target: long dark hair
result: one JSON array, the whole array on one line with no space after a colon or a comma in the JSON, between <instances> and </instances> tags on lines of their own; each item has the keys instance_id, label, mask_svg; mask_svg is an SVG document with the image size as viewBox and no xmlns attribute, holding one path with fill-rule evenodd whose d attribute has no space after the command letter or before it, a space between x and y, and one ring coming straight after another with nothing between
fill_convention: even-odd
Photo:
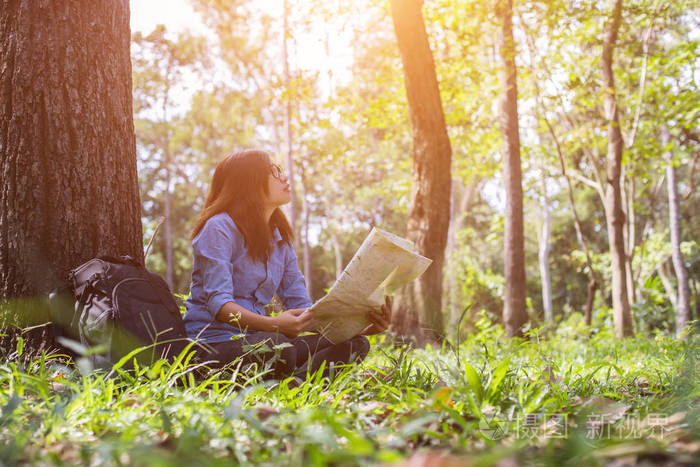
<instances>
[{"instance_id":1,"label":"long dark hair","mask_svg":"<svg viewBox=\"0 0 700 467\"><path fill-rule=\"evenodd\" d=\"M197 221L192 233L192 240L201 231L208 219L217 214L227 212L242 233L250 255L254 260L265 262L274 248L273 241L274 227L278 228L284 241L291 245L294 238L293 232L283 212L279 208L275 209L268 224L263 216L264 199L268 194L268 182L272 163L269 153L261 150L243 150L229 155L218 163L214 173L209 193L202 212Z\"/></svg>"}]
</instances>

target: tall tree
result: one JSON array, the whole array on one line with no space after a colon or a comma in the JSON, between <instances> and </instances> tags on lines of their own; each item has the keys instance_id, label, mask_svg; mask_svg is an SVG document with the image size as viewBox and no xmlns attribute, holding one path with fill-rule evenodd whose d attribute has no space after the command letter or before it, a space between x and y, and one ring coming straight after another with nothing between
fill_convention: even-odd
<instances>
[{"instance_id":1,"label":"tall tree","mask_svg":"<svg viewBox=\"0 0 700 467\"><path fill-rule=\"evenodd\" d=\"M630 307L627 295L626 274L626 258L624 237L625 215L622 204L621 187L621 178L623 143L616 97L613 67L613 53L615 49L622 13L622 0L614 0L610 19L605 31L601 63L603 75L605 114L607 122L607 130L608 144L606 160L607 168L607 179L605 183L605 209L612 270L612 287L613 317L616 336L623 337L631 335L633 331Z\"/></svg>"},{"instance_id":2,"label":"tall tree","mask_svg":"<svg viewBox=\"0 0 700 467\"><path fill-rule=\"evenodd\" d=\"M680 216L680 204L678 194L676 171L671 151L666 147L664 157L667 162L666 172L667 176L666 180L668 195L669 224L672 252L672 260L678 283L677 287L678 291L676 301L676 333L678 338L683 337L683 333L690 320L690 311L689 286L688 275L680 245L681 241ZM665 147L669 145L670 141L670 135L666 126L662 126L662 141Z\"/></svg>"},{"instance_id":3,"label":"tall tree","mask_svg":"<svg viewBox=\"0 0 700 467\"><path fill-rule=\"evenodd\" d=\"M511 337L522 335L522 328L527 321L523 216L523 199L517 95L517 79L515 61L515 46L512 27L512 0L498 3L497 13L501 23L499 39L499 55L501 62L501 81L503 87L500 118L503 137L503 165L506 200L504 226L504 265L505 293L503 319L507 335Z\"/></svg>"},{"instance_id":4,"label":"tall tree","mask_svg":"<svg viewBox=\"0 0 700 467\"><path fill-rule=\"evenodd\" d=\"M68 270L99 253L116 255L129 254L141 262L143 255L134 130L132 116L129 11L128 0L111 1L75 0L60 2L29 1L4 3L0 15L0 144L0 171L3 175L0 187L0 297L38 297L60 284Z\"/></svg>"},{"instance_id":5,"label":"tall tree","mask_svg":"<svg viewBox=\"0 0 700 467\"><path fill-rule=\"evenodd\" d=\"M413 142L412 190L407 237L416 244L417 252L432 259L433 263L423 275L404 290L398 298L393 324L397 332L404 335L416 335L423 331L429 339L440 339L444 335L441 298L442 292L442 273L450 214L451 166L451 145L448 137L433 57L430 47L421 11L421 0L391 0L391 7L393 22L403 66Z\"/></svg>"}]
</instances>

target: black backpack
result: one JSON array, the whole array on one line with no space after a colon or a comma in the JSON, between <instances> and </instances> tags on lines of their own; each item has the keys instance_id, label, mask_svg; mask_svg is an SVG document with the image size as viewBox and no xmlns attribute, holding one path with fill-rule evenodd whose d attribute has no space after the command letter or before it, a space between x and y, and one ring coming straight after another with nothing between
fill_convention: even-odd
<instances>
[{"instance_id":1,"label":"black backpack","mask_svg":"<svg viewBox=\"0 0 700 467\"><path fill-rule=\"evenodd\" d=\"M133 356L139 363L148 364L162 358L173 359L189 344L179 308L165 281L159 275L150 272L130 257L124 256L118 258L102 256L90 260L74 269L69 273L69 288L72 293L72 311L65 306L66 294L54 294L52 308L53 321L57 324L59 334L80 341L83 346L104 346L105 352L90 355L93 366L106 369L139 347L147 347Z\"/></svg>"}]
</instances>

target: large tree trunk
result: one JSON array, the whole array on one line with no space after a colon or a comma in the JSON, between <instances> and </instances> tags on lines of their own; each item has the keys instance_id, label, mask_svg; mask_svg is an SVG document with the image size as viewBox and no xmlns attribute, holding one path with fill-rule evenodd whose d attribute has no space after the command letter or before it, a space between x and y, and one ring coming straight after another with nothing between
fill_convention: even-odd
<instances>
[{"instance_id":1,"label":"large tree trunk","mask_svg":"<svg viewBox=\"0 0 700 467\"><path fill-rule=\"evenodd\" d=\"M4 2L0 15L0 172L0 298L23 298L11 301L9 321L5 325L23 325L46 318L30 314L38 308L21 305L41 297L61 283L69 270L97 254L130 255L143 262L143 252L131 92L129 5L128 0L98 1L93 0L53 2L28 0Z\"/></svg>"},{"instance_id":2,"label":"large tree trunk","mask_svg":"<svg viewBox=\"0 0 700 467\"><path fill-rule=\"evenodd\" d=\"M672 251L672 260L678 284L678 292L676 296L676 334L678 338L684 337L683 332L691 319L690 312L689 279L680 246L681 241L680 220L680 206L678 195L676 172L671 151L666 151L664 157L667 162L666 172L667 176L669 223ZM670 135L665 125L662 129L662 142L665 147L670 143Z\"/></svg>"},{"instance_id":3,"label":"large tree trunk","mask_svg":"<svg viewBox=\"0 0 700 467\"><path fill-rule=\"evenodd\" d=\"M605 198L605 210L612 267L612 297L615 332L618 338L632 335L633 331L630 307L627 295L626 276L626 260L624 236L625 216L622 206L621 188L620 184L621 174L623 143L619 121L612 64L619 26L621 20L622 0L614 0L611 19L606 29L601 63L603 72L605 112L608 130L607 176Z\"/></svg>"},{"instance_id":4,"label":"large tree trunk","mask_svg":"<svg viewBox=\"0 0 700 467\"><path fill-rule=\"evenodd\" d=\"M441 298L444 255L449 224L451 148L445 123L434 62L421 12L421 2L417 0L391 0L393 23L403 64L413 141L412 194L407 237L415 243L417 252L434 261L423 275L400 293L397 299L393 325L396 332L402 335L431 339L441 339L444 335Z\"/></svg>"},{"instance_id":5,"label":"large tree trunk","mask_svg":"<svg viewBox=\"0 0 700 467\"><path fill-rule=\"evenodd\" d=\"M504 182L506 193L506 200L504 226L504 266L505 292L503 318L507 335L511 337L522 335L522 328L527 321L524 251L523 202L517 99L517 88L515 58L515 47L512 28L512 0L498 3L498 15L502 21L499 39L499 54L503 89L500 118L504 141L503 150Z\"/></svg>"}]
</instances>

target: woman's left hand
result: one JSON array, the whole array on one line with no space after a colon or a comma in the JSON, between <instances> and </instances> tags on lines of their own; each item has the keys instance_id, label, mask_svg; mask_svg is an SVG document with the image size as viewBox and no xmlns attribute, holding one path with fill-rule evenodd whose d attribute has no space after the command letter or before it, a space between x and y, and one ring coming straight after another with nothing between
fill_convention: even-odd
<instances>
[{"instance_id":1,"label":"woman's left hand","mask_svg":"<svg viewBox=\"0 0 700 467\"><path fill-rule=\"evenodd\" d=\"M370 335L379 334L387 330L391 323L392 313L392 303L389 296L385 296L385 304L381 306L379 310L373 309L368 312L368 317L371 324L361 332L361 335Z\"/></svg>"}]
</instances>

